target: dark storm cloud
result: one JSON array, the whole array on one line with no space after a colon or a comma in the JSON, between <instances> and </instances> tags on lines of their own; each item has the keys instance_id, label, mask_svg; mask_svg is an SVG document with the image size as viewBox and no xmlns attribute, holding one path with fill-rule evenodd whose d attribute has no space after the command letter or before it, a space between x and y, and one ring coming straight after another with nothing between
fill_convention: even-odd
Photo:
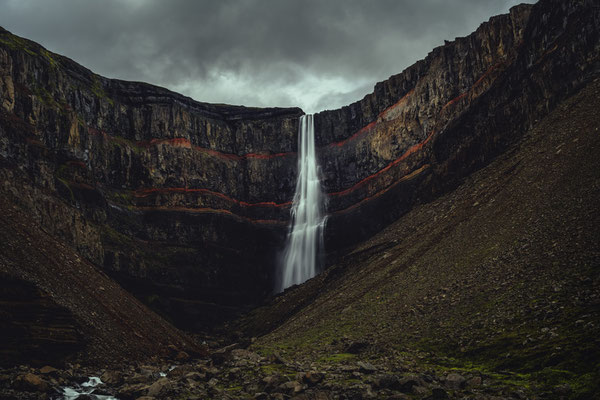
<instances>
[{"instance_id":1,"label":"dark storm cloud","mask_svg":"<svg viewBox=\"0 0 600 400\"><path fill-rule=\"evenodd\" d=\"M182 92L202 101L263 106L301 106L308 111L338 107L359 99L372 90L374 84L402 70L427 54L432 48L456 37L467 35L491 16L507 11L518 0L422 0L418 1L386 0L359 1L355 0L216 0L212 1L164 0L0 0L0 25L13 32L41 43L51 50L66 55L105 76L149 82Z\"/></svg>"}]
</instances>

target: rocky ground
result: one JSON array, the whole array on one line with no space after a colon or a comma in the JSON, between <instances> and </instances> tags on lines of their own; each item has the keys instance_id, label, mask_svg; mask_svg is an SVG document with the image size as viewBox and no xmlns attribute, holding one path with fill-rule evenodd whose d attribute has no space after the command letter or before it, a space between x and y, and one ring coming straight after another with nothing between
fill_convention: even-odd
<instances>
[{"instance_id":1,"label":"rocky ground","mask_svg":"<svg viewBox=\"0 0 600 400\"><path fill-rule=\"evenodd\" d=\"M265 399L356 399L369 398L408 399L414 398L437 399L464 397L477 399L526 398L523 391L498 387L492 378L484 374L470 372L460 373L453 371L441 374L432 371L410 372L399 359L390 364L388 360L373 364L347 355L309 363L285 360L275 353L266 357L233 345L214 351L211 358L189 362L138 364L119 368L105 369L84 368L76 364L60 370L47 366L37 369L23 366L0 371L0 382L4 385L0 395L7 399L62 399L64 387L78 387L92 376L99 377L103 383L99 384L91 395L81 395L78 399L96 399L92 396L113 396L119 399L239 399L244 398Z\"/></svg>"}]
</instances>

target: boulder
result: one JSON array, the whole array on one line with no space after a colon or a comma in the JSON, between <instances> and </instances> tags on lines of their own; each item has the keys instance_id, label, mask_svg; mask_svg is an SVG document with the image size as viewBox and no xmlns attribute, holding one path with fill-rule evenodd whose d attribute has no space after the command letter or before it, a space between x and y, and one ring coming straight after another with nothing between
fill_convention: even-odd
<instances>
[{"instance_id":1,"label":"boulder","mask_svg":"<svg viewBox=\"0 0 600 400\"><path fill-rule=\"evenodd\" d=\"M374 380L373 385L376 389L384 389L399 390L401 386L400 379L398 376L390 374L381 375L377 376Z\"/></svg>"},{"instance_id":2,"label":"boulder","mask_svg":"<svg viewBox=\"0 0 600 400\"><path fill-rule=\"evenodd\" d=\"M172 383L169 379L165 377L158 380L151 385L148 390L147 395L156 397L160 397L165 395L172 387Z\"/></svg>"},{"instance_id":3,"label":"boulder","mask_svg":"<svg viewBox=\"0 0 600 400\"><path fill-rule=\"evenodd\" d=\"M310 371L303 374L300 375L302 375L300 379L303 382L309 385L315 385L322 381L323 380L325 376L323 373L314 371Z\"/></svg>"},{"instance_id":4,"label":"boulder","mask_svg":"<svg viewBox=\"0 0 600 400\"><path fill-rule=\"evenodd\" d=\"M368 342L364 340L360 340L358 341L354 341L349 344L346 349L346 352L352 354L357 354L364 350L369 346L369 342Z\"/></svg>"},{"instance_id":5,"label":"boulder","mask_svg":"<svg viewBox=\"0 0 600 400\"><path fill-rule=\"evenodd\" d=\"M142 383L136 384L126 384L120 387L117 391L116 397L121 400L125 400L136 399L147 394L147 392L150 386Z\"/></svg>"},{"instance_id":6,"label":"boulder","mask_svg":"<svg viewBox=\"0 0 600 400\"><path fill-rule=\"evenodd\" d=\"M432 389L432 393L430 396L426 397L426 400L444 400L449 399L449 397L446 391L442 388L437 387Z\"/></svg>"},{"instance_id":7,"label":"boulder","mask_svg":"<svg viewBox=\"0 0 600 400\"><path fill-rule=\"evenodd\" d=\"M399 385L398 390L404 393L413 393L414 391L414 387L418 387L421 383L419 379L417 377L413 376L405 376L399 380Z\"/></svg>"},{"instance_id":8,"label":"boulder","mask_svg":"<svg viewBox=\"0 0 600 400\"><path fill-rule=\"evenodd\" d=\"M110 370L105 372L100 376L101 381L105 383L110 385L117 386L123 383L123 374L117 371Z\"/></svg>"},{"instance_id":9,"label":"boulder","mask_svg":"<svg viewBox=\"0 0 600 400\"><path fill-rule=\"evenodd\" d=\"M278 389L283 392L289 394L295 394L300 392L303 390L303 386L300 382L296 381L290 381L282 384L278 386Z\"/></svg>"},{"instance_id":10,"label":"boulder","mask_svg":"<svg viewBox=\"0 0 600 400\"><path fill-rule=\"evenodd\" d=\"M41 392L45 393L49 392L51 388L50 384L39 376L31 373L27 373L17 377L14 384L15 388L30 392Z\"/></svg>"},{"instance_id":11,"label":"boulder","mask_svg":"<svg viewBox=\"0 0 600 400\"><path fill-rule=\"evenodd\" d=\"M184 376L190 373L197 372L196 368L195 368L191 365L180 365L182 366L177 366L168 372L167 373L167 377L172 378L179 378Z\"/></svg>"},{"instance_id":12,"label":"boulder","mask_svg":"<svg viewBox=\"0 0 600 400\"><path fill-rule=\"evenodd\" d=\"M282 382L283 378L279 375L273 374L275 375L270 375L263 378L262 382L266 391L270 391L274 388L276 387Z\"/></svg>"},{"instance_id":13,"label":"boulder","mask_svg":"<svg viewBox=\"0 0 600 400\"><path fill-rule=\"evenodd\" d=\"M445 382L446 386L452 389L457 390L464 388L466 382L466 378L465 378L461 375L457 373L451 373L446 376Z\"/></svg>"},{"instance_id":14,"label":"boulder","mask_svg":"<svg viewBox=\"0 0 600 400\"><path fill-rule=\"evenodd\" d=\"M47 365L41 368L40 368L39 372L44 375L58 375L59 371L59 370L53 367Z\"/></svg>"},{"instance_id":15,"label":"boulder","mask_svg":"<svg viewBox=\"0 0 600 400\"><path fill-rule=\"evenodd\" d=\"M482 383L482 379L480 376L476 376L471 378L466 381L466 386L469 387L476 387L481 385Z\"/></svg>"},{"instance_id":16,"label":"boulder","mask_svg":"<svg viewBox=\"0 0 600 400\"><path fill-rule=\"evenodd\" d=\"M367 362L364 362L360 361L356 363L359 368L359 371L363 373L367 373L367 374L376 372L377 370L377 368L371 364Z\"/></svg>"}]
</instances>

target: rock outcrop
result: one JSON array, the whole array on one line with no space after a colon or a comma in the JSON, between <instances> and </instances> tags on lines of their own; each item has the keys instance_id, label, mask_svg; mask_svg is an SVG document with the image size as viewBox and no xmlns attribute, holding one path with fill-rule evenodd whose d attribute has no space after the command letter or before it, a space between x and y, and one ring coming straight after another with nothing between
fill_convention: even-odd
<instances>
[{"instance_id":1,"label":"rock outcrop","mask_svg":"<svg viewBox=\"0 0 600 400\"><path fill-rule=\"evenodd\" d=\"M104 79L68 59L2 30L0 34L0 170L4 190L16 194L47 231L71 243L81 255L102 268L145 301L161 309L180 325L202 324L209 315L225 316L241 304L255 303L271 292L278 254L285 238L296 174L297 123L302 109L262 109L201 103L152 85ZM331 257L372 234L417 204L459 184L461 179L503 151L526 128L599 73L600 12L594 1L544 0L533 6L523 5L512 8L509 14L494 17L472 34L434 49L425 59L375 87L374 93L347 107L315 115L315 127L329 214L326 242Z\"/></svg>"}]
</instances>

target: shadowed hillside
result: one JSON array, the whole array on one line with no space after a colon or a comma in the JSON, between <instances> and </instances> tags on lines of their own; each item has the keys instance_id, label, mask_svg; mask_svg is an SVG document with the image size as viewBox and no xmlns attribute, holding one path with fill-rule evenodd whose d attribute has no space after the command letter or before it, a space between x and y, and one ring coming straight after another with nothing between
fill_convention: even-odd
<instances>
[{"instance_id":1,"label":"shadowed hillside","mask_svg":"<svg viewBox=\"0 0 600 400\"><path fill-rule=\"evenodd\" d=\"M599 390L600 328L600 170L600 79L596 80L560 106L493 163L465 180L459 188L431 203L417 207L381 233L356 248L333 267L302 286L291 288L269 305L257 310L239 324L252 335L277 329L259 338L253 348L264 354L278 353L282 358L341 373L339 380L356 378L340 372L361 360L371 362L381 372L403 374L408 370L439 377L442 386L449 372L456 371L467 377L481 377L483 385L457 387L456 396L484 393L559 396L587 399ZM362 391L374 380L367 375L351 382Z\"/></svg>"},{"instance_id":2,"label":"shadowed hillside","mask_svg":"<svg viewBox=\"0 0 600 400\"><path fill-rule=\"evenodd\" d=\"M44 232L35 221L20 208L11 194L1 191L0 202L0 313L2 317L0 360L3 366L23 363L63 365L66 360L105 365L121 363L127 360L147 360L155 356L174 357L181 350L197 355L203 351L192 339L183 334L150 310L94 266L80 257L73 249Z\"/></svg>"}]
</instances>

